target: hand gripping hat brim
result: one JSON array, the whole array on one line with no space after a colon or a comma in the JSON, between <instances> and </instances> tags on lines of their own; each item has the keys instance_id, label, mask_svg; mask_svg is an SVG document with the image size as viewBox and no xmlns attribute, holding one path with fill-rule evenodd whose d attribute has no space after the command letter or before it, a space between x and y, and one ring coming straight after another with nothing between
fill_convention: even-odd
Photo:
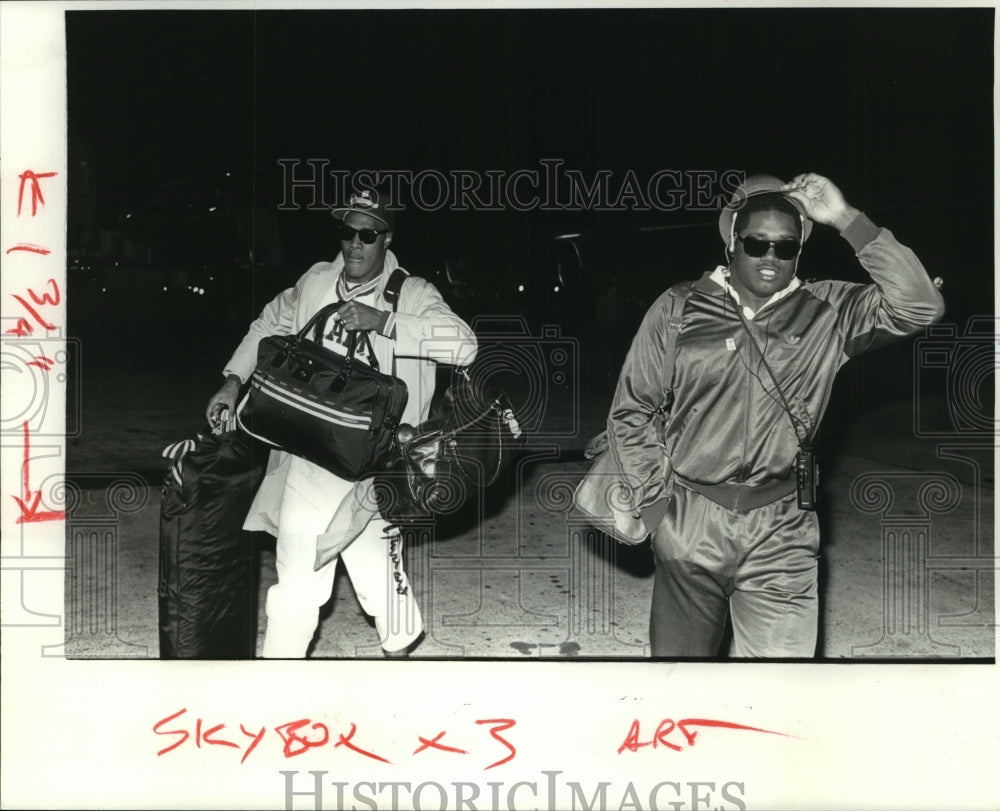
<instances>
[{"instance_id":1,"label":"hand gripping hat brim","mask_svg":"<svg viewBox=\"0 0 1000 811\"><path fill-rule=\"evenodd\" d=\"M768 175L753 175L745 180L737 189L721 212L719 222L719 232L724 242L728 245L731 240L733 221L737 212L744 204L747 198L768 193L778 193L784 195L796 208L800 214L802 222L802 242L809 238L812 228L812 222L806 214L801 203L782 189L784 182L778 178Z\"/></svg>"},{"instance_id":2,"label":"hand gripping hat brim","mask_svg":"<svg viewBox=\"0 0 1000 811\"><path fill-rule=\"evenodd\" d=\"M390 208L389 196L384 190L376 189L366 189L360 192L352 194L347 206L332 209L331 213L334 218L343 221L348 213L354 212L367 215L383 222L388 229L392 230L394 226L394 213Z\"/></svg>"}]
</instances>

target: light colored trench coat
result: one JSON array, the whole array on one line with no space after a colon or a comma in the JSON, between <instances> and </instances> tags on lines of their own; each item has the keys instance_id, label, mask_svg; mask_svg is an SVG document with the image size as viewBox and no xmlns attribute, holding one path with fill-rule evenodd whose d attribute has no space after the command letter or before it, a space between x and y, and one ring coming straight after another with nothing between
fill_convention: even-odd
<instances>
[{"instance_id":1,"label":"light colored trench coat","mask_svg":"<svg viewBox=\"0 0 1000 811\"><path fill-rule=\"evenodd\" d=\"M437 362L463 366L474 361L477 350L476 337L469 326L451 310L433 284L419 277L409 276L402 287L395 316L395 340L374 332L370 334L375 355L382 371L392 370L393 349L396 355L396 376L406 383L409 396L401 421L415 426L426 420L435 386L435 367ZM333 261L314 264L297 282L270 302L254 322L225 368L224 374L237 374L244 382L251 376L257 359L257 348L261 339L270 335L297 333L321 307L337 301L336 284L344 264L341 254ZM320 537L317 556L317 567L357 536L378 512L371 490L371 478L356 483L352 492L337 505L331 505L331 520L326 534ZM246 530L261 530L277 536L282 497L291 456L276 450L271 452L265 477L252 504L244 525ZM391 251L387 251L382 276L376 292L375 307L389 311L392 307L383 297L384 287L399 261Z\"/></svg>"}]
</instances>

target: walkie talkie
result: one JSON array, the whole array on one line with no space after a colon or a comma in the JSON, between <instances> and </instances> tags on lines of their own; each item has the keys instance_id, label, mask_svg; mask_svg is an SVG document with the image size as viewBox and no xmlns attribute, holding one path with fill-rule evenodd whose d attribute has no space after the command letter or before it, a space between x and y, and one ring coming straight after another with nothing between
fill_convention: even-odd
<instances>
[{"instance_id":1,"label":"walkie talkie","mask_svg":"<svg viewBox=\"0 0 1000 811\"><path fill-rule=\"evenodd\" d=\"M795 468L798 508L805 510L815 510L817 499L818 470L815 455L811 447L800 447L795 457Z\"/></svg>"}]
</instances>

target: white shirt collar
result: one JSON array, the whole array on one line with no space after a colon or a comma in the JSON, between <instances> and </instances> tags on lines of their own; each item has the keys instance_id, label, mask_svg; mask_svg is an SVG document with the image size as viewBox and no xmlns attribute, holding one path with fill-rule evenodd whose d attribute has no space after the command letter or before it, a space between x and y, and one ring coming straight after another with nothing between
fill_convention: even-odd
<instances>
[{"instance_id":1,"label":"white shirt collar","mask_svg":"<svg viewBox=\"0 0 1000 811\"><path fill-rule=\"evenodd\" d=\"M733 286L729 284L725 266L718 265L711 274L709 278L729 293L736 303L741 306L745 315L749 320L753 320L758 312L796 290L801 283L797 276L793 277L790 283L783 289L773 294L771 298L756 312L749 307L741 304L739 293Z\"/></svg>"}]
</instances>

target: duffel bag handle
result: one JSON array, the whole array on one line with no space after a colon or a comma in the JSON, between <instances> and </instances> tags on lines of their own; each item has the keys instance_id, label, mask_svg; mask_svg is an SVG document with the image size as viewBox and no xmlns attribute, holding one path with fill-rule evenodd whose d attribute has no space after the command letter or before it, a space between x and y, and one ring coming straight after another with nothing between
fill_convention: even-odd
<instances>
[{"instance_id":1,"label":"duffel bag handle","mask_svg":"<svg viewBox=\"0 0 1000 811\"><path fill-rule=\"evenodd\" d=\"M318 310L300 331L297 336L297 340L300 341L309 337L308 332L313 331L312 339L315 343L322 344L322 332L325 327L326 322L331 315L339 310L343 303L339 301L327 305Z\"/></svg>"},{"instance_id":2,"label":"duffel bag handle","mask_svg":"<svg viewBox=\"0 0 1000 811\"><path fill-rule=\"evenodd\" d=\"M311 340L316 343L322 345L323 338L322 334L327 321L332 314L338 311L344 303L339 301L325 306L318 310L296 336L296 344L309 337L310 329L313 333ZM353 363L359 342L358 335L360 334L369 354L371 368L379 372L379 365L367 331L357 331L351 330L348 337L347 354L347 360Z\"/></svg>"}]
</instances>

